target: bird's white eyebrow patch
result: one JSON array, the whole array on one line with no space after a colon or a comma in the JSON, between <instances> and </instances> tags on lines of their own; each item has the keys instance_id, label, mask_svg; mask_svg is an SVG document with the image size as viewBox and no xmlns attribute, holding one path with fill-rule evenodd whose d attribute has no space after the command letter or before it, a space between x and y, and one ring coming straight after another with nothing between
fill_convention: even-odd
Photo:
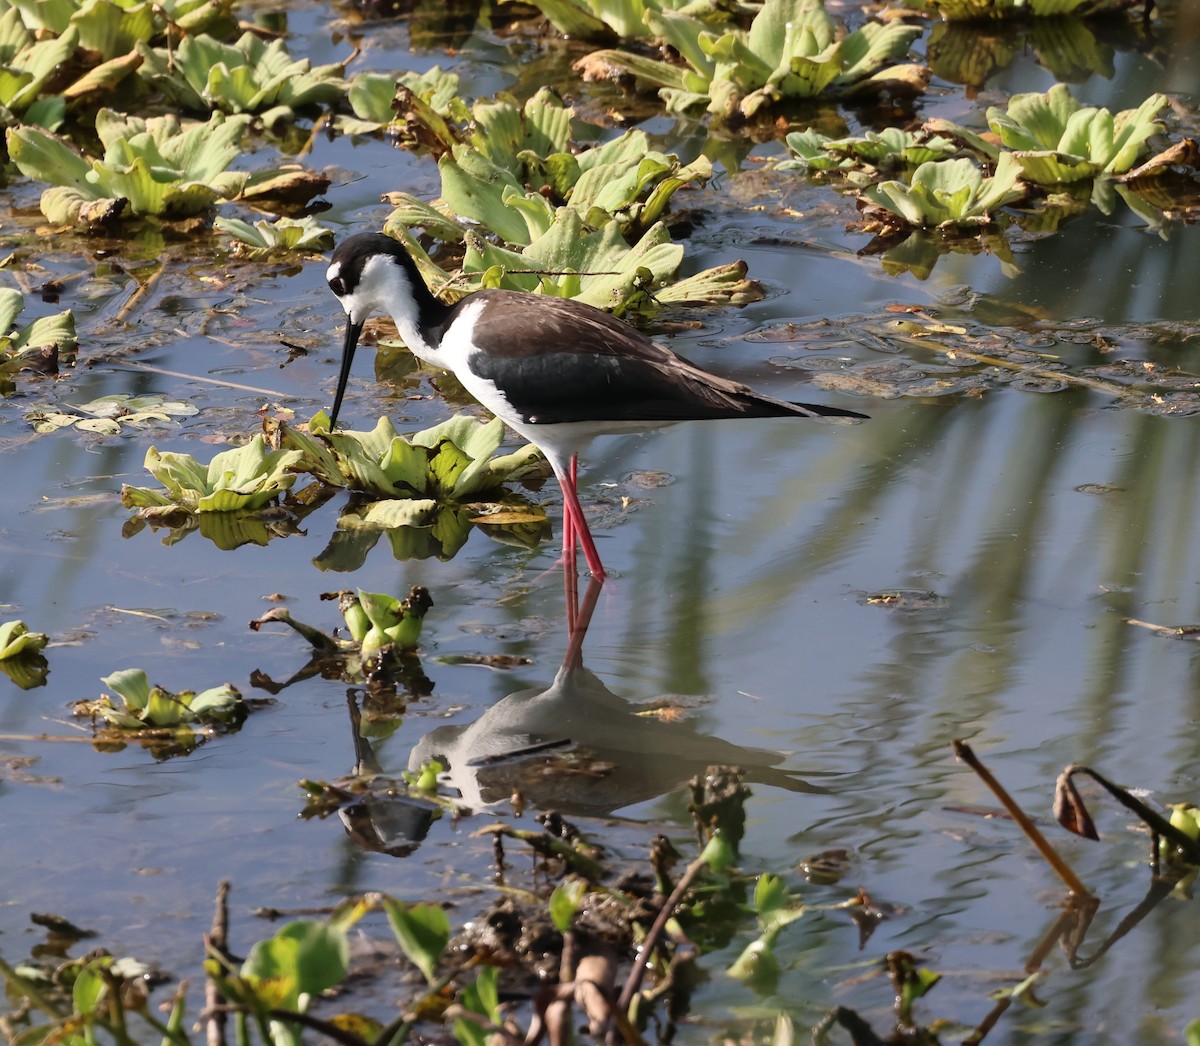
<instances>
[{"instance_id":1,"label":"bird's white eyebrow patch","mask_svg":"<svg viewBox=\"0 0 1200 1046\"><path fill-rule=\"evenodd\" d=\"M339 261L331 264L327 271L326 278L327 282L331 282L340 274L341 262Z\"/></svg>"}]
</instances>

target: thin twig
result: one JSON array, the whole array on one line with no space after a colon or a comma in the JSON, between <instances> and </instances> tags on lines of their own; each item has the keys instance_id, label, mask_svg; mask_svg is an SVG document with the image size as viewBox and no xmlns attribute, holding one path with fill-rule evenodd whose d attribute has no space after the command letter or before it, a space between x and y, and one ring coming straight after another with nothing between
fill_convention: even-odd
<instances>
[{"instance_id":1,"label":"thin twig","mask_svg":"<svg viewBox=\"0 0 1200 1046\"><path fill-rule=\"evenodd\" d=\"M204 941L206 954L214 952L228 961L228 900L230 885L229 880L221 880L218 885L211 928ZM206 1040L209 1046L225 1046L225 1031L226 1017L223 1006L223 1000L216 978L208 976L205 987L205 1008L208 1014L206 1025Z\"/></svg>"},{"instance_id":2,"label":"thin twig","mask_svg":"<svg viewBox=\"0 0 1200 1046\"><path fill-rule=\"evenodd\" d=\"M281 399L294 399L299 398L288 394L273 390L231 382L220 379L174 371L131 360L112 360L112 366L127 367L159 375L215 385L234 390L246 391L262 395L275 397Z\"/></svg>"},{"instance_id":3,"label":"thin twig","mask_svg":"<svg viewBox=\"0 0 1200 1046\"><path fill-rule=\"evenodd\" d=\"M272 1008L267 1012L271 1020L300 1024L318 1032L327 1037L346 1046L368 1046L368 1041L357 1035L345 1030L333 1022L321 1019L308 1014L294 1011Z\"/></svg>"},{"instance_id":4,"label":"thin twig","mask_svg":"<svg viewBox=\"0 0 1200 1046\"><path fill-rule=\"evenodd\" d=\"M141 283L127 301L118 311L115 318L116 322L125 322L129 316L153 291L164 274L167 267L165 263L160 263L158 267L145 281Z\"/></svg>"},{"instance_id":5,"label":"thin twig","mask_svg":"<svg viewBox=\"0 0 1200 1046\"><path fill-rule=\"evenodd\" d=\"M616 1009L619 1014L627 1015L630 1004L640 987L648 963L676 907L701 871L707 864L706 860L701 856L694 859L687 867L664 904L641 945L641 953L634 965L618 999Z\"/></svg>"},{"instance_id":6,"label":"thin twig","mask_svg":"<svg viewBox=\"0 0 1200 1046\"><path fill-rule=\"evenodd\" d=\"M1094 895L1086 887L1065 861L1050 844L1038 828L997 780L978 759L965 741L953 740L952 745L955 755L973 769L994 794L1034 845L1068 887L1072 893L1081 898L1094 899Z\"/></svg>"}]
</instances>

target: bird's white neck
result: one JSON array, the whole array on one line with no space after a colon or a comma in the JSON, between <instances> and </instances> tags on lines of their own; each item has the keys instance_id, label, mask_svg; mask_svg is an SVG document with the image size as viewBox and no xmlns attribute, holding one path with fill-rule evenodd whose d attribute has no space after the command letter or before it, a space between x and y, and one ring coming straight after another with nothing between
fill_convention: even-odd
<instances>
[{"instance_id":1,"label":"bird's white neck","mask_svg":"<svg viewBox=\"0 0 1200 1046\"><path fill-rule=\"evenodd\" d=\"M383 311L391 316L406 347L423 361L438 367L452 368L437 344L430 342L428 324L431 318L422 314L419 294L408 271L390 258L381 256L369 260L364 267L358 287L344 304L352 319L361 320L376 310Z\"/></svg>"}]
</instances>

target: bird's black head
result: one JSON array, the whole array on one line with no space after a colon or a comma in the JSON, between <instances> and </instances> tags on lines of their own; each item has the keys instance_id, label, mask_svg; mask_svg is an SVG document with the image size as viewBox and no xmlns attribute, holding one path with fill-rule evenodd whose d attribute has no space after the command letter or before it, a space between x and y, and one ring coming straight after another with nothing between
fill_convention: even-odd
<instances>
[{"instance_id":1,"label":"bird's black head","mask_svg":"<svg viewBox=\"0 0 1200 1046\"><path fill-rule=\"evenodd\" d=\"M364 268L368 261L379 256L390 257L406 267L409 263L408 254L397 240L379 233L363 233L348 237L334 251L327 274L327 281L333 293L345 306L348 298L352 299L362 283Z\"/></svg>"},{"instance_id":2,"label":"bird's black head","mask_svg":"<svg viewBox=\"0 0 1200 1046\"><path fill-rule=\"evenodd\" d=\"M396 239L377 233L361 233L349 237L335 248L326 276L329 287L347 314L347 324L336 394L330 417L331 428L335 427L347 383L356 346L364 324L371 313L381 308L396 307L397 303L390 300L389 294L394 297L396 289L395 275L402 272L409 275L405 285L412 295L414 276L412 262L402 245Z\"/></svg>"}]
</instances>

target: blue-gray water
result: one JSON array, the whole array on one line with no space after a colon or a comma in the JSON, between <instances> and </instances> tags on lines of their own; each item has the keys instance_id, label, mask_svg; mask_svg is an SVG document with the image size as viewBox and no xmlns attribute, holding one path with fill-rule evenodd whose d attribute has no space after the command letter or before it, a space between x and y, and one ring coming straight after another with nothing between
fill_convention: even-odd
<instances>
[{"instance_id":1,"label":"blue-gray water","mask_svg":"<svg viewBox=\"0 0 1200 1046\"><path fill-rule=\"evenodd\" d=\"M992 382L982 394L888 399L797 385L797 365L813 355L835 376L858 364L944 364L936 351L876 352L855 334L886 329L902 303L1062 358L1076 372L1124 358L1195 371L1196 229L1181 224L1150 232L1126 211L1086 214L1044 239L1014 237L1015 275L992 256L944 255L924 281L862 256L849 201L753 164L684 202L710 212L688 245L694 267L743 258L769 293L757 305L703 315L705 326L670 343L697 361L784 397L821 398L870 413L871 421L845 428L781 420L694 425L597 444L588 463L585 508L598 517L599 550L611 572L585 645L585 663L611 694L636 704L667 695L688 697L693 715L614 770L612 812L648 830L587 827L634 843L657 827L688 837L681 781L721 743L779 754L741 752L757 777L743 864L792 874L805 855L837 846L853 852L853 873L837 887L799 886L814 904L845 900L857 886L902 909L858 951L857 930L842 913L812 913L783 935L784 995L805 1020L840 1002L884 1020L891 998L884 979L852 985L869 961L902 946L947 976L919 1012L975 1024L991 1006L985 992L1012 983L1056 912L1063 891L1011 823L962 811L993 800L950 752L951 738L966 738L1030 811L1049 824L1053 780L1066 763L1084 762L1162 802L1197 799L1197 646L1126 623L1193 624L1200 616L1196 418L1155 416L1085 387L1045 395ZM188 757L157 763L136 746L117 753L23 735L89 736L68 712L72 701L100 693L99 676L134 665L171 689L235 682L249 697L253 669L284 678L306 661L303 641L283 629L248 630L278 592L298 618L332 628L336 612L316 594L349 585L400 592L424 583L437 603L426 624L423 666L436 685L375 754L395 774L434 728L471 725L511 692L550 686L567 640L555 540L530 554L475 535L454 561L395 562L383 540L353 576L324 575L311 564L333 533L339 499L306 519L306 535L221 553L197 534L170 548L148 531L123 539L119 485L149 481L140 468L148 444L208 457L229 438L255 430L260 405L282 403L304 420L331 398L341 327L318 261L298 272L198 259L175 246L156 290L125 320L116 315L135 285L119 275L102 287L87 241L60 240L41 259L52 271L83 274L62 299L77 310L85 358L120 350L144 365L261 388L248 392L99 362L55 382L25 378L0 406L0 614L51 634L49 685L26 693L0 684L1 953L11 963L41 939L27 913L50 910L97 931L104 946L193 973L218 878L233 881L236 950L271 931L249 909L318 906L369 888L416 900L489 884L490 841L470 838L485 817L438 823L411 857L394 858L358 849L334 819L302 822L300 779L335 779L355 761L342 683L310 679ZM988 1042L1172 1042L1196 1016L1199 926L1194 902L1170 898L1093 967L1072 971L1059 950L1049 953L1040 1010L1013 1007ZM305 163L336 173L325 221L353 230L381 225L380 191L438 192L434 166L377 142L317 139ZM1121 810L1096 798L1102 843L1052 836L1104 902L1088 940L1100 941L1148 888L1148 840ZM34 438L23 414L34 402L80 403L111 392L160 392L202 408L179 429L97 441L68 430ZM1120 108L1157 89L1192 90L1182 52L1162 62L1117 54L1115 77L1073 85L1087 100ZM366 352L356 367L345 419L366 428L385 407L403 431L433 423L450 410L439 398L405 399L376 385ZM697 1017L722 1025L758 1012L756 997L718 974L744 941L707 961L715 980L696 1000ZM1045 89L1051 79L1023 58L974 101L938 82L927 108L961 115L1016 90ZM460 55L474 94L514 84L504 42L488 36ZM297 15L295 49L326 61L345 54L322 6ZM367 30L366 66L407 68L403 31ZM438 661L459 654L519 654L533 663L503 673ZM792 345L769 332L824 317L842 322ZM579 726L607 739L616 700ZM880 605L868 597L896 589L913 594L915 608ZM1067 328L1121 338L1111 353L1086 336L1064 345ZM287 367L285 340L314 348ZM785 787L780 769L824 792Z\"/></svg>"}]
</instances>

